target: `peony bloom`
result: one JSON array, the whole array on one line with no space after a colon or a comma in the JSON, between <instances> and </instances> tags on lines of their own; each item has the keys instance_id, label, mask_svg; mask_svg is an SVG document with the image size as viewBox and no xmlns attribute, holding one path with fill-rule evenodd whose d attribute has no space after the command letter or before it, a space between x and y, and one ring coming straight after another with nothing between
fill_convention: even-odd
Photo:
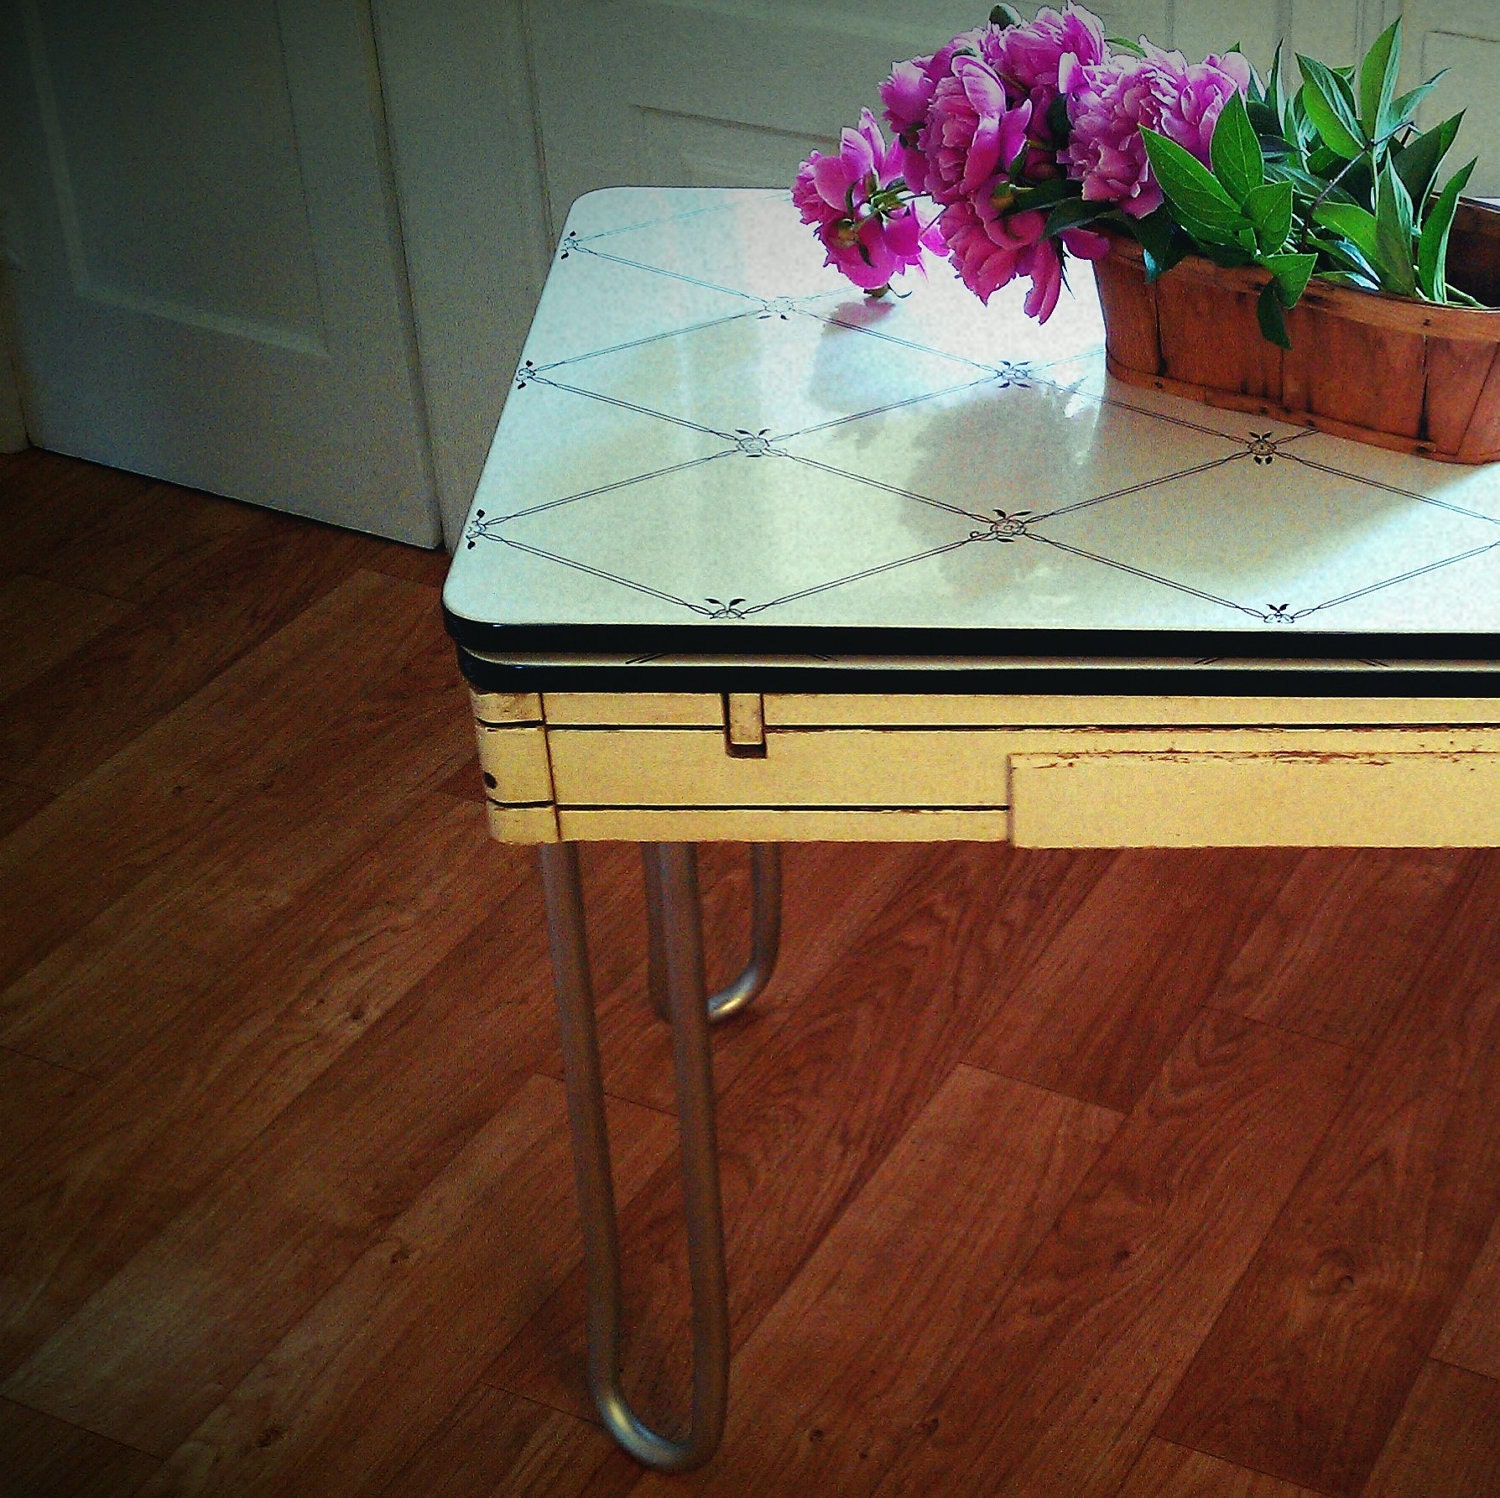
<instances>
[{"instance_id":1,"label":"peony bloom","mask_svg":"<svg viewBox=\"0 0 1500 1498\"><path fill-rule=\"evenodd\" d=\"M1002 215L991 192L982 192L953 203L944 211L939 225L953 265L964 285L986 304L992 294L1018 276L1029 276L1033 283L1023 306L1027 314L1045 322L1057 305L1062 282L1062 257L1055 241L1044 237L1046 214L1034 209ZM1082 229L1065 231L1061 237L1067 250L1083 258L1100 259L1110 251L1108 241L1103 235Z\"/></svg>"},{"instance_id":2,"label":"peony bloom","mask_svg":"<svg viewBox=\"0 0 1500 1498\"><path fill-rule=\"evenodd\" d=\"M886 119L902 149L904 179L913 192L927 191L928 160L918 143L937 85L951 75L955 56L978 54L981 31L973 31L956 36L936 53L896 63L890 77L878 87Z\"/></svg>"},{"instance_id":3,"label":"peony bloom","mask_svg":"<svg viewBox=\"0 0 1500 1498\"><path fill-rule=\"evenodd\" d=\"M1181 53L1169 53L1145 43L1145 57L1114 57L1102 63L1078 68L1068 93L1071 139L1059 157L1073 179L1082 181L1085 200L1117 203L1129 216L1142 217L1159 207L1163 196L1151 172L1140 132L1143 126L1160 132L1209 165L1211 134L1229 94L1249 88L1250 66L1240 54L1210 55L1203 63L1189 65Z\"/></svg>"},{"instance_id":4,"label":"peony bloom","mask_svg":"<svg viewBox=\"0 0 1500 1498\"><path fill-rule=\"evenodd\" d=\"M1126 56L1078 69L1068 101L1072 136L1058 158L1073 179L1082 181L1084 200L1117 203L1126 214L1141 218L1159 206L1163 195L1151 175L1140 127L1157 128L1161 117L1149 61Z\"/></svg>"},{"instance_id":5,"label":"peony bloom","mask_svg":"<svg viewBox=\"0 0 1500 1498\"><path fill-rule=\"evenodd\" d=\"M991 68L974 56L962 55L954 59L950 76L938 82L919 141L928 161L926 191L944 207L984 189L1003 173L1024 145L1032 111L1029 101L1012 108L1008 103L1004 87Z\"/></svg>"},{"instance_id":6,"label":"peony bloom","mask_svg":"<svg viewBox=\"0 0 1500 1498\"><path fill-rule=\"evenodd\" d=\"M945 209L939 224L952 263L964 285L985 304L993 294L1029 266L1029 252L1041 240L1047 216L1034 210L1001 217L994 208L992 195L985 193L957 200Z\"/></svg>"},{"instance_id":7,"label":"peony bloom","mask_svg":"<svg viewBox=\"0 0 1500 1498\"><path fill-rule=\"evenodd\" d=\"M830 157L814 151L800 168L791 195L803 222L814 226L826 252L826 263L837 267L856 285L871 291L884 288L899 271L921 263L923 248L937 248L931 225L894 185L900 180L902 157L899 144L888 145L869 109L862 111L859 127L842 131L839 154Z\"/></svg>"},{"instance_id":8,"label":"peony bloom","mask_svg":"<svg viewBox=\"0 0 1500 1498\"><path fill-rule=\"evenodd\" d=\"M1158 130L1194 155L1206 165L1210 165L1210 141L1222 108L1234 91L1247 92L1251 79L1251 68L1242 53L1210 54L1202 63L1189 65L1180 52L1165 52L1153 47L1148 55L1155 66L1155 90L1162 106Z\"/></svg>"},{"instance_id":9,"label":"peony bloom","mask_svg":"<svg viewBox=\"0 0 1500 1498\"><path fill-rule=\"evenodd\" d=\"M1036 138L1050 144L1052 138L1046 115L1057 97L1067 92L1067 84L1078 68L1101 64L1109 55L1102 22L1090 12L1069 2L1064 11L1041 9L1033 21L1013 26L1001 33L999 55L992 65L1016 98L1029 100L1032 106L1032 132Z\"/></svg>"}]
</instances>

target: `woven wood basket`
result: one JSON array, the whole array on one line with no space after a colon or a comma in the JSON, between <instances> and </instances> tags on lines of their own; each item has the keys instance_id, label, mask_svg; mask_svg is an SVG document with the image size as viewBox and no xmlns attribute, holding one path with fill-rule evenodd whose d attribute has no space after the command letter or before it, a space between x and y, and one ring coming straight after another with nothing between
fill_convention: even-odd
<instances>
[{"instance_id":1,"label":"woven wood basket","mask_svg":"<svg viewBox=\"0 0 1500 1498\"><path fill-rule=\"evenodd\" d=\"M1286 352L1262 339L1255 306L1267 274L1254 268L1224 269L1193 256L1148 285L1139 244L1125 234L1114 234L1111 255L1093 266L1106 326L1108 371L1124 382L1165 390L1220 407L1273 416L1363 442L1452 462L1476 464L1500 460L1500 311L1443 306L1312 281L1299 305L1286 315L1292 349ZM1500 302L1500 208L1467 200L1459 208L1450 243L1449 280L1491 307Z\"/></svg>"}]
</instances>

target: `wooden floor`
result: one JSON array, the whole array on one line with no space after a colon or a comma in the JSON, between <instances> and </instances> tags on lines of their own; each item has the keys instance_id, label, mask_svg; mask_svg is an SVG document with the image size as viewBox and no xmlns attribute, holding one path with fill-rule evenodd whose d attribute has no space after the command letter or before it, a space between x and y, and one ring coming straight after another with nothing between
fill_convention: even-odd
<instances>
[{"instance_id":1,"label":"wooden floor","mask_svg":"<svg viewBox=\"0 0 1500 1498\"><path fill-rule=\"evenodd\" d=\"M579 1247L539 902L530 855L485 842L463 693L437 615L443 559L37 452L0 460L0 922L0 1491L8 1498L189 1494L307 1498L480 1498L484 1495L1010 1494L1052 1498L1477 1498L1500 1494L1500 859L1489 852L1037 853L990 846L788 848L787 951L772 993L716 1038L735 1357L729 1432L713 1466L686 1480L643 1475L594 1425L583 1389ZM603 846L586 857L631 1306L628 1381L648 1411L680 1409L686 1388L685 1295L666 1034L645 1005L640 875L631 849ZM704 857L711 938L728 966L743 939L744 856L714 848Z\"/></svg>"}]
</instances>

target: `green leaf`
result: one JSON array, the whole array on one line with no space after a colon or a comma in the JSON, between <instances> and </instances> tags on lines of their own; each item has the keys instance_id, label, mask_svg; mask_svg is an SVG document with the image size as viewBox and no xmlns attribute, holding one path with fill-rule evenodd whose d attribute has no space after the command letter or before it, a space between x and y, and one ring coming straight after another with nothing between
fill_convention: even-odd
<instances>
[{"instance_id":1,"label":"green leaf","mask_svg":"<svg viewBox=\"0 0 1500 1498\"><path fill-rule=\"evenodd\" d=\"M1368 258L1352 241L1342 238L1331 240L1305 233L1302 241L1305 248L1316 252L1331 265L1321 267L1315 274L1326 275L1332 270L1346 271L1359 276L1370 289L1379 289L1379 278Z\"/></svg>"},{"instance_id":2,"label":"green leaf","mask_svg":"<svg viewBox=\"0 0 1500 1498\"><path fill-rule=\"evenodd\" d=\"M1110 49L1115 52L1121 52L1134 57L1140 58L1146 56L1143 48L1137 43L1127 38L1112 36L1106 39Z\"/></svg>"},{"instance_id":3,"label":"green leaf","mask_svg":"<svg viewBox=\"0 0 1500 1498\"><path fill-rule=\"evenodd\" d=\"M1020 23L1022 19L1020 12L1008 4L996 4L992 9L989 16L990 24L998 26L1012 26Z\"/></svg>"},{"instance_id":4,"label":"green leaf","mask_svg":"<svg viewBox=\"0 0 1500 1498\"><path fill-rule=\"evenodd\" d=\"M1267 255L1262 263L1272 274L1282 302L1288 308L1295 306L1300 299L1316 267L1317 259L1316 254L1300 253Z\"/></svg>"},{"instance_id":5,"label":"green leaf","mask_svg":"<svg viewBox=\"0 0 1500 1498\"><path fill-rule=\"evenodd\" d=\"M1185 228L1202 241L1221 243L1233 239L1237 230L1248 224L1237 205L1217 179L1187 150L1156 132L1143 128L1141 134L1154 175Z\"/></svg>"},{"instance_id":6,"label":"green leaf","mask_svg":"<svg viewBox=\"0 0 1500 1498\"><path fill-rule=\"evenodd\" d=\"M1334 284L1364 290L1379 290L1378 280L1363 274L1339 270L1319 272L1319 277Z\"/></svg>"},{"instance_id":7,"label":"green leaf","mask_svg":"<svg viewBox=\"0 0 1500 1498\"><path fill-rule=\"evenodd\" d=\"M1247 195L1264 182L1264 160L1259 142L1248 116L1243 96L1236 89L1223 106L1210 141L1210 156L1214 174L1236 204L1242 206Z\"/></svg>"},{"instance_id":8,"label":"green leaf","mask_svg":"<svg viewBox=\"0 0 1500 1498\"><path fill-rule=\"evenodd\" d=\"M1247 114L1251 125L1259 138L1263 150L1270 144L1280 143L1283 147L1287 144L1282 135L1282 124L1279 114L1267 104L1261 101L1249 100L1246 104Z\"/></svg>"},{"instance_id":9,"label":"green leaf","mask_svg":"<svg viewBox=\"0 0 1500 1498\"><path fill-rule=\"evenodd\" d=\"M1273 182L1264 184L1254 189L1246 196L1243 206L1245 214L1254 224L1260 249L1267 253L1274 253L1284 247L1291 233L1294 193L1291 182Z\"/></svg>"},{"instance_id":10,"label":"green leaf","mask_svg":"<svg viewBox=\"0 0 1500 1498\"><path fill-rule=\"evenodd\" d=\"M1267 164L1267 180L1271 182L1288 182L1307 199L1314 200L1325 194L1330 201L1348 201L1348 195L1339 188L1330 188L1328 183L1291 162L1282 162Z\"/></svg>"},{"instance_id":11,"label":"green leaf","mask_svg":"<svg viewBox=\"0 0 1500 1498\"><path fill-rule=\"evenodd\" d=\"M1398 174L1388 163L1376 177L1376 238L1374 264L1380 275L1383 288L1398 295L1415 296L1417 287L1412 246L1413 227L1411 199Z\"/></svg>"},{"instance_id":12,"label":"green leaf","mask_svg":"<svg viewBox=\"0 0 1500 1498\"><path fill-rule=\"evenodd\" d=\"M1345 160L1352 160L1362 152L1367 144L1354 112L1348 84L1320 61L1298 54L1298 61L1304 80L1302 99L1309 119L1327 146Z\"/></svg>"},{"instance_id":13,"label":"green leaf","mask_svg":"<svg viewBox=\"0 0 1500 1498\"><path fill-rule=\"evenodd\" d=\"M1272 62L1267 75L1264 96L1265 103L1276 115L1280 126L1284 101L1284 94L1281 77L1283 42L1278 40Z\"/></svg>"},{"instance_id":14,"label":"green leaf","mask_svg":"<svg viewBox=\"0 0 1500 1498\"><path fill-rule=\"evenodd\" d=\"M1411 119L1422 102L1435 88L1448 70L1444 69L1416 88L1394 100L1391 107L1391 119L1393 128L1398 122L1407 121Z\"/></svg>"},{"instance_id":15,"label":"green leaf","mask_svg":"<svg viewBox=\"0 0 1500 1498\"><path fill-rule=\"evenodd\" d=\"M1360 122L1367 138L1377 139L1390 128L1391 106L1399 71L1401 51L1401 23L1399 17L1375 41L1364 59L1359 75Z\"/></svg>"},{"instance_id":16,"label":"green leaf","mask_svg":"<svg viewBox=\"0 0 1500 1498\"><path fill-rule=\"evenodd\" d=\"M1373 214L1354 204L1325 202L1314 209L1313 218L1316 223L1331 230L1352 242L1372 265L1378 262L1376 218Z\"/></svg>"},{"instance_id":17,"label":"green leaf","mask_svg":"<svg viewBox=\"0 0 1500 1498\"><path fill-rule=\"evenodd\" d=\"M1415 136L1393 155L1392 160L1414 204L1424 208L1431 194L1441 163L1454 143L1465 113L1461 111L1428 131Z\"/></svg>"},{"instance_id":18,"label":"green leaf","mask_svg":"<svg viewBox=\"0 0 1500 1498\"><path fill-rule=\"evenodd\" d=\"M1046 114L1046 123L1057 149L1061 149L1067 145L1071 134L1071 121L1068 112L1066 95L1059 94L1050 104Z\"/></svg>"},{"instance_id":19,"label":"green leaf","mask_svg":"<svg viewBox=\"0 0 1500 1498\"><path fill-rule=\"evenodd\" d=\"M1257 300L1257 318L1262 335L1268 341L1284 349L1292 348L1286 325L1284 307L1278 292L1277 282L1273 279L1266 284Z\"/></svg>"},{"instance_id":20,"label":"green leaf","mask_svg":"<svg viewBox=\"0 0 1500 1498\"><path fill-rule=\"evenodd\" d=\"M1131 221L1131 227L1142 248L1148 283L1154 281L1193 251L1192 239L1179 228L1167 206L1163 205L1148 215Z\"/></svg>"},{"instance_id":21,"label":"green leaf","mask_svg":"<svg viewBox=\"0 0 1500 1498\"><path fill-rule=\"evenodd\" d=\"M1447 302L1446 263L1449 237L1459 198L1473 171L1477 161L1472 160L1450 178L1429 213L1419 240L1417 265L1419 282L1423 295L1433 302Z\"/></svg>"},{"instance_id":22,"label":"green leaf","mask_svg":"<svg viewBox=\"0 0 1500 1498\"><path fill-rule=\"evenodd\" d=\"M1081 195L1081 185L1077 182L1062 178L1052 178L1035 184L1016 187L1010 190L1012 199L1017 210L1048 207L1066 199L1075 199ZM1001 192L1005 190L1002 183Z\"/></svg>"},{"instance_id":23,"label":"green leaf","mask_svg":"<svg viewBox=\"0 0 1500 1498\"><path fill-rule=\"evenodd\" d=\"M1112 202L1087 201L1080 197L1069 197L1057 203L1052 209L1047 219L1044 231L1045 236L1052 237L1067 229L1078 227L1096 220L1113 211L1115 206Z\"/></svg>"},{"instance_id":24,"label":"green leaf","mask_svg":"<svg viewBox=\"0 0 1500 1498\"><path fill-rule=\"evenodd\" d=\"M1207 243L1200 246L1200 253L1215 264L1227 268L1240 268L1257 263L1257 257L1253 250L1247 249L1238 244L1226 243Z\"/></svg>"}]
</instances>

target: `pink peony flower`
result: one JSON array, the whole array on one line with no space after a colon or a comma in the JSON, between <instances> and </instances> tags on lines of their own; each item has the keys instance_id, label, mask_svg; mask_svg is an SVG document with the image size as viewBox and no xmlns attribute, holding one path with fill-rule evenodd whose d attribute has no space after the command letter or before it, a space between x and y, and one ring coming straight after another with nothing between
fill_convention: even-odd
<instances>
[{"instance_id":1,"label":"pink peony flower","mask_svg":"<svg viewBox=\"0 0 1500 1498\"><path fill-rule=\"evenodd\" d=\"M1151 128L1179 143L1207 166L1213 129L1231 92L1249 88L1250 66L1240 54L1210 55L1203 63L1189 65L1181 53L1169 53L1143 42L1147 54L1142 58L1114 57L1102 63L1078 68L1069 93L1070 143L1058 156L1072 178L1082 181L1085 200L1116 202L1127 215L1141 217L1157 209L1163 196L1151 173L1140 128Z\"/></svg>"},{"instance_id":2,"label":"pink peony flower","mask_svg":"<svg viewBox=\"0 0 1500 1498\"><path fill-rule=\"evenodd\" d=\"M1069 2L1063 12L1042 8L1033 21L1010 27L1001 34L1000 58L992 63L1014 97L1028 99L1032 106L1032 132L1036 138L1051 143L1051 132L1047 122L1047 113L1058 95L1067 93L1067 84L1080 67L1099 65L1109 56L1102 22L1090 12Z\"/></svg>"},{"instance_id":3,"label":"pink peony flower","mask_svg":"<svg viewBox=\"0 0 1500 1498\"><path fill-rule=\"evenodd\" d=\"M944 211L939 225L953 265L964 285L986 304L992 294L1018 276L1029 276L1033 283L1023 306L1027 314L1045 322L1057 305L1062 281L1062 255L1055 241L1044 237L1046 214L1034 209L1002 215L991 192L983 192L956 201ZM1100 259L1110 251L1107 238L1087 230L1068 230L1061 236L1065 249L1086 259Z\"/></svg>"},{"instance_id":4,"label":"pink peony flower","mask_svg":"<svg viewBox=\"0 0 1500 1498\"><path fill-rule=\"evenodd\" d=\"M1142 217L1158 208L1163 196L1150 172L1140 127L1158 128L1160 109L1148 60L1123 56L1079 68L1069 97L1070 141L1058 157L1073 179L1082 181L1084 200L1117 203L1129 216Z\"/></svg>"},{"instance_id":5,"label":"pink peony flower","mask_svg":"<svg viewBox=\"0 0 1500 1498\"><path fill-rule=\"evenodd\" d=\"M1023 259L1042 237L1046 215L1034 210L1003 217L995 210L991 194L980 193L971 198L959 198L945 209L940 221L941 232L949 252L950 260L965 286L985 304L994 292L1009 283L1023 268Z\"/></svg>"},{"instance_id":6,"label":"pink peony flower","mask_svg":"<svg viewBox=\"0 0 1500 1498\"><path fill-rule=\"evenodd\" d=\"M837 156L828 156L814 150L799 169L791 194L804 223L825 224L853 216L858 208L899 176L899 153L887 144L871 112L863 109L858 129L844 128Z\"/></svg>"},{"instance_id":7,"label":"pink peony flower","mask_svg":"<svg viewBox=\"0 0 1500 1498\"><path fill-rule=\"evenodd\" d=\"M1152 47L1148 55L1156 65L1155 90L1162 106L1159 131L1192 153L1206 165L1210 165L1210 144L1213 131L1225 103L1234 91L1247 92L1251 79L1251 68L1242 53L1210 54L1202 63L1189 65L1181 52L1166 52Z\"/></svg>"},{"instance_id":8,"label":"pink peony flower","mask_svg":"<svg viewBox=\"0 0 1500 1498\"><path fill-rule=\"evenodd\" d=\"M927 157L926 191L944 207L979 191L1004 172L1024 144L1032 110L1029 101L1011 108L1003 86L991 68L977 58L965 55L954 58L951 75L938 83L918 142Z\"/></svg>"},{"instance_id":9,"label":"pink peony flower","mask_svg":"<svg viewBox=\"0 0 1500 1498\"><path fill-rule=\"evenodd\" d=\"M869 291L885 287L901 270L921 264L924 249L939 248L932 225L894 184L900 179L902 157L899 144L888 145L869 109L862 111L859 128L843 130L837 156L813 152L800 168L791 195L803 222L814 226L826 252L825 263L837 267L856 285Z\"/></svg>"}]
</instances>

